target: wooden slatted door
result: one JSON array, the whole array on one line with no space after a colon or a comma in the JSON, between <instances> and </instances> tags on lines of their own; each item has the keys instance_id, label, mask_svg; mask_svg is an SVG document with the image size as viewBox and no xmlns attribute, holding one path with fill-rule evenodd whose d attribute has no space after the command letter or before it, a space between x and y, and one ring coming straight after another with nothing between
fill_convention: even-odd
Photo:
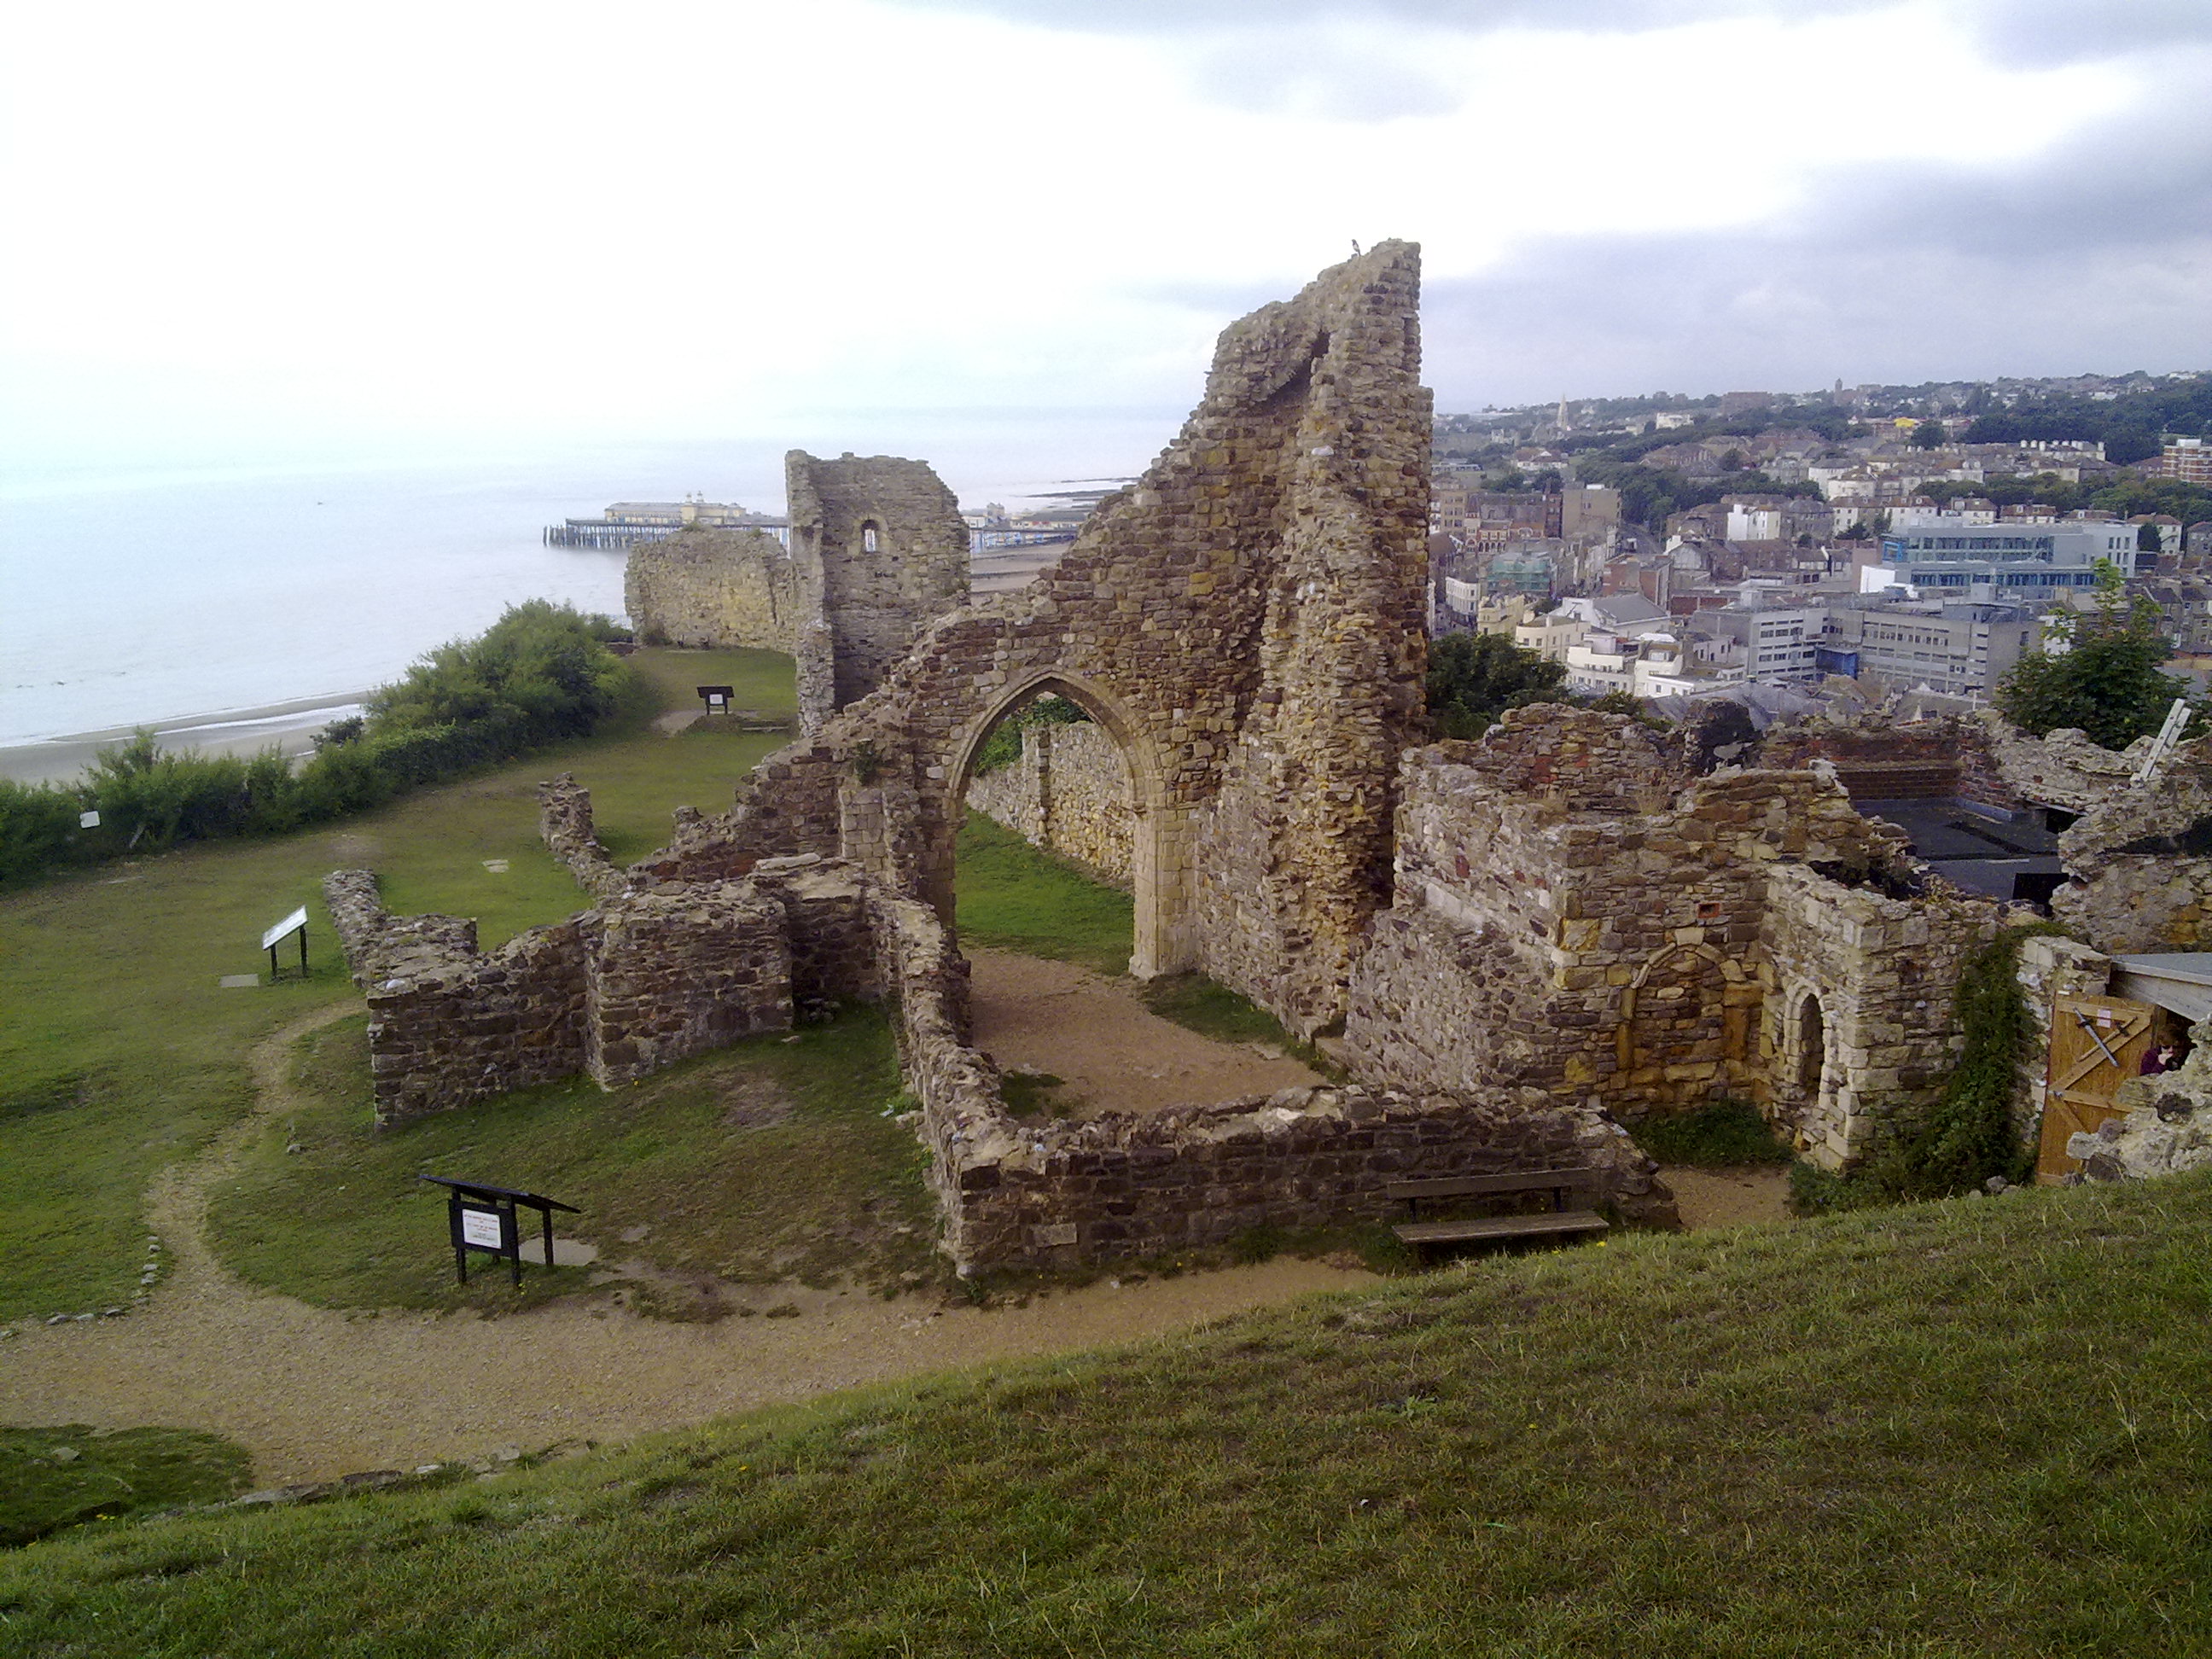
<instances>
[{"instance_id":1,"label":"wooden slatted door","mask_svg":"<svg viewBox=\"0 0 2212 1659\"><path fill-rule=\"evenodd\" d=\"M2066 1155L2067 1140L2075 1133L2092 1133L2106 1120L2123 1114L2112 1101L2120 1084L2136 1076L2153 1036L2156 1011L2149 1006L2116 998L2055 998L2052 1010L2045 1104L2039 1137L2036 1180L2047 1185L2081 1169L2080 1162Z\"/></svg>"}]
</instances>

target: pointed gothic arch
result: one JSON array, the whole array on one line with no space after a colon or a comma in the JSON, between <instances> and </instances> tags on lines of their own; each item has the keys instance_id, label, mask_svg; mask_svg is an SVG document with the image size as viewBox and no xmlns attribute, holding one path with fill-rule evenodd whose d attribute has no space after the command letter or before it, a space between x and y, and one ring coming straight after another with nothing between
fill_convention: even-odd
<instances>
[{"instance_id":1,"label":"pointed gothic arch","mask_svg":"<svg viewBox=\"0 0 2212 1659\"><path fill-rule=\"evenodd\" d=\"M978 750L994 729L1006 717L1039 696L1059 696L1077 705L1113 739L1128 774L1133 825L1130 879L1134 907L1134 935L1129 972L1142 979L1194 967L1198 957L1190 936L1189 853L1194 830L1188 807L1176 803L1156 744L1134 711L1109 689L1056 665L1035 667L1013 678L959 725L953 735L933 819L945 828L931 855L928 880L932 900L948 921L951 915L952 840L963 817L963 803Z\"/></svg>"}]
</instances>

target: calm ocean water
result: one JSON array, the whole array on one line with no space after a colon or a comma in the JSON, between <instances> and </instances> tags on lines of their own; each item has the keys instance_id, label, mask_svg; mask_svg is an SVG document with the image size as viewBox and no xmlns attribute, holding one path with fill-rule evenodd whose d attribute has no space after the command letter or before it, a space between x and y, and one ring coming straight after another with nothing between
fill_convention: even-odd
<instances>
[{"instance_id":1,"label":"calm ocean water","mask_svg":"<svg viewBox=\"0 0 2212 1659\"><path fill-rule=\"evenodd\" d=\"M319 697L336 702L393 678L427 648L482 630L510 603L539 597L620 615L623 555L542 546L541 528L623 499L676 499L688 492L781 512L782 445L636 445L549 460L339 469L0 478L0 745ZM1172 417L1058 418L853 431L836 447L930 458L966 505L1034 495L1063 480L1136 472L1173 432Z\"/></svg>"}]
</instances>

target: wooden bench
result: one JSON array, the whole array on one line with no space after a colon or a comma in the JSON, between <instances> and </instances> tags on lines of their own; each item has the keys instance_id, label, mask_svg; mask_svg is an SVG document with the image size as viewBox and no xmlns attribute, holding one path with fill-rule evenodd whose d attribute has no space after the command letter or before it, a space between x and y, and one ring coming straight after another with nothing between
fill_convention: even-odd
<instances>
[{"instance_id":1,"label":"wooden bench","mask_svg":"<svg viewBox=\"0 0 2212 1659\"><path fill-rule=\"evenodd\" d=\"M1395 1182L1384 1188L1388 1197L1407 1202L1410 1220L1393 1230L1419 1256L1425 1248L1457 1243L1554 1237L1568 1237L1601 1234L1609 1230L1609 1224L1593 1209L1567 1207L1568 1194L1590 1191L1600 1186L1601 1172L1589 1167ZM1424 1222L1419 1218L1420 1202L1516 1196L1548 1191L1552 1206L1550 1211Z\"/></svg>"}]
</instances>

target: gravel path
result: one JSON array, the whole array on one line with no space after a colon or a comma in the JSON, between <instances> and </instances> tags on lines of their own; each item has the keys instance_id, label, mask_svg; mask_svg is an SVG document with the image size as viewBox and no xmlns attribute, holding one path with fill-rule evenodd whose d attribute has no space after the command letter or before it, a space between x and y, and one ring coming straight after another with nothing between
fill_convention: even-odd
<instances>
[{"instance_id":1,"label":"gravel path","mask_svg":"<svg viewBox=\"0 0 2212 1659\"><path fill-rule=\"evenodd\" d=\"M649 1321L601 1304L567 1303L506 1319L467 1314L334 1312L240 1283L216 1261L204 1237L209 1194L233 1169L256 1126L250 1118L222 1134L204 1156L167 1171L148 1192L147 1217L172 1266L157 1291L123 1319L23 1329L0 1347L0 1422L200 1427L226 1433L253 1451L261 1484L309 1480L583 1438L605 1441L779 1401L978 1363L1091 1348L1189 1328L1231 1313L1314 1291L1370 1283L1369 1274L1293 1261L1127 1285L1099 1285L988 1312L790 1287L802 1317L688 1325ZM291 1046L307 1032L357 1011L347 1001L274 1033L250 1057L260 1114L289 1108Z\"/></svg>"},{"instance_id":2,"label":"gravel path","mask_svg":"<svg viewBox=\"0 0 2212 1659\"><path fill-rule=\"evenodd\" d=\"M1783 1222L1791 1219L1788 1206L1789 1176L1785 1168L1706 1169L1675 1166L1664 1168L1659 1172L1676 1196L1679 1212L1686 1228L1695 1230L1710 1227Z\"/></svg>"},{"instance_id":3,"label":"gravel path","mask_svg":"<svg viewBox=\"0 0 2212 1659\"><path fill-rule=\"evenodd\" d=\"M1006 1069L1024 1067L1060 1077L1079 1108L1070 1115L1088 1117L1105 1111L1147 1113L1170 1107L1322 1084L1325 1079L1274 1045L1229 1043L1207 1037L1154 1015L1138 998L1129 981L1109 979L1074 964L1002 951L969 951L974 1042Z\"/></svg>"}]
</instances>

